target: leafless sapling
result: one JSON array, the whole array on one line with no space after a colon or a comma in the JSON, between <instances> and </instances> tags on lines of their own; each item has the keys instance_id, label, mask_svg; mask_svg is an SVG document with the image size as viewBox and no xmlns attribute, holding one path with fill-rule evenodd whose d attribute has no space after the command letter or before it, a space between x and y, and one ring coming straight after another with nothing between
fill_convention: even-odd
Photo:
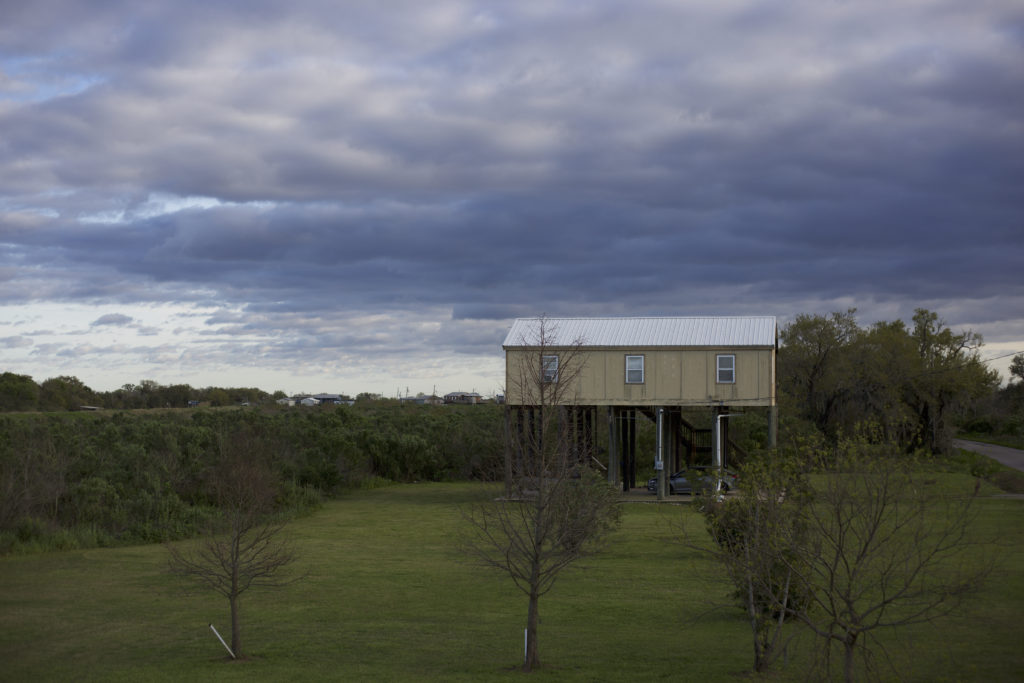
<instances>
[{"instance_id":1,"label":"leafless sapling","mask_svg":"<svg viewBox=\"0 0 1024 683\"><path fill-rule=\"evenodd\" d=\"M793 612L819 639L818 660L830 675L834 651L838 649L844 680L878 673L875 654L887 655L883 634L951 614L980 587L993 566L983 538L974 537L974 505L978 492L977 484L972 491L951 491L925 475L910 458L896 456L896 447L874 446L860 438L842 440L804 518L809 541L796 547L788 566L808 589L806 602ZM858 672L858 659L864 667Z\"/></svg>"},{"instance_id":2,"label":"leafless sapling","mask_svg":"<svg viewBox=\"0 0 1024 683\"><path fill-rule=\"evenodd\" d=\"M236 441L221 449L225 456L214 472L211 483L212 493L221 513L219 525L212 527L190 550L177 545L167 545L170 553L169 566L172 573L191 578L227 598L230 607L231 629L231 651L236 658L242 658L240 596L251 588L282 586L297 580L285 572L296 559L295 551L282 535L284 523L270 518L277 489L276 475L259 456L259 447L245 448L254 444L251 435L235 434Z\"/></svg>"},{"instance_id":3,"label":"leafless sapling","mask_svg":"<svg viewBox=\"0 0 1024 683\"><path fill-rule=\"evenodd\" d=\"M530 672L540 665L538 643L539 599L551 589L562 570L594 551L619 522L618 493L588 467L590 445L576 436L569 416L580 373L585 359L580 339L564 344L544 317L537 320L536 337L525 344L526 351L513 358L506 392L512 403L506 433L506 495L497 500L480 504L464 511L467 522L466 551L473 557L505 573L528 598L524 671Z\"/></svg>"}]
</instances>

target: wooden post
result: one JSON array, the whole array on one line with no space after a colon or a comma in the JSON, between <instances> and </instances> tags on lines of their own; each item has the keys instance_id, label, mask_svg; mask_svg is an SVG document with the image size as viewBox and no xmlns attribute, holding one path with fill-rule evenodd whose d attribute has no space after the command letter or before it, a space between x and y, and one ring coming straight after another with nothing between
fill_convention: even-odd
<instances>
[{"instance_id":1,"label":"wooden post","mask_svg":"<svg viewBox=\"0 0 1024 683\"><path fill-rule=\"evenodd\" d=\"M670 475L680 469L679 461L680 443L680 426L681 414L676 408L668 412L669 423L667 435L668 435L668 444L670 455L666 466Z\"/></svg>"},{"instance_id":2,"label":"wooden post","mask_svg":"<svg viewBox=\"0 0 1024 683\"><path fill-rule=\"evenodd\" d=\"M636 409L631 408L627 412L626 424L629 435L627 442L629 449L630 488L636 488L637 484L637 414Z\"/></svg>"},{"instance_id":3,"label":"wooden post","mask_svg":"<svg viewBox=\"0 0 1024 683\"><path fill-rule=\"evenodd\" d=\"M589 406L585 408L584 417L584 436L587 458L596 457L597 447L596 436L595 432L596 428L596 416L597 410L596 406Z\"/></svg>"},{"instance_id":4,"label":"wooden post","mask_svg":"<svg viewBox=\"0 0 1024 683\"><path fill-rule=\"evenodd\" d=\"M617 427L615 407L609 406L607 409L608 433L608 457L607 478L609 485L614 485L618 484L619 471L618 454L619 443L618 442L619 435Z\"/></svg>"},{"instance_id":5,"label":"wooden post","mask_svg":"<svg viewBox=\"0 0 1024 683\"><path fill-rule=\"evenodd\" d=\"M621 442L622 446L621 461L623 488L625 492L636 486L636 471L635 430L635 410L631 408L625 408L620 411L621 427Z\"/></svg>"},{"instance_id":6,"label":"wooden post","mask_svg":"<svg viewBox=\"0 0 1024 683\"><path fill-rule=\"evenodd\" d=\"M660 464L660 469L657 473L657 497L659 501L665 500L667 485L665 454L665 426L666 428L665 412L663 408L656 408L656 451L655 462Z\"/></svg>"},{"instance_id":7,"label":"wooden post","mask_svg":"<svg viewBox=\"0 0 1024 683\"><path fill-rule=\"evenodd\" d=\"M630 487L629 484L629 456L627 412L625 408L618 410L618 420L620 444L620 457L619 461L623 491L628 492Z\"/></svg>"},{"instance_id":8,"label":"wooden post","mask_svg":"<svg viewBox=\"0 0 1024 683\"><path fill-rule=\"evenodd\" d=\"M513 472L513 447L518 444L513 442L511 418L512 408L506 404L505 411L504 429L505 433L505 494L506 498L511 497L511 488ZM522 409L517 409L517 414Z\"/></svg>"}]
</instances>

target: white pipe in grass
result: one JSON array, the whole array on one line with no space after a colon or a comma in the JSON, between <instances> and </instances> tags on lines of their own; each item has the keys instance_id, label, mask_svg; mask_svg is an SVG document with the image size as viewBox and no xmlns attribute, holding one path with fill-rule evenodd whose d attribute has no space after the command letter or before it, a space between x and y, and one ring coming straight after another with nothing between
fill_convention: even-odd
<instances>
[{"instance_id":1,"label":"white pipe in grass","mask_svg":"<svg viewBox=\"0 0 1024 683\"><path fill-rule=\"evenodd\" d=\"M237 659L235 655L231 649L226 643L214 626L210 622L209 627L214 633L218 639L229 653L233 659Z\"/></svg>"}]
</instances>

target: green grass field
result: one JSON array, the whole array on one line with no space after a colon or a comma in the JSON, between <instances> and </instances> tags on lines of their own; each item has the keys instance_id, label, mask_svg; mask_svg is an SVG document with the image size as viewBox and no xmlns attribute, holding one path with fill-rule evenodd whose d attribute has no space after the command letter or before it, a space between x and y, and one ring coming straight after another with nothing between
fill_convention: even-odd
<instances>
[{"instance_id":1,"label":"green grass field","mask_svg":"<svg viewBox=\"0 0 1024 683\"><path fill-rule=\"evenodd\" d=\"M243 642L249 660L232 662L207 626L211 621L226 635L229 629L227 601L209 592L182 593L180 581L164 573L167 550L157 545L0 557L0 679L12 681L70 680L177 681L281 680L472 681L519 678L526 601L506 577L464 562L457 549L459 507L489 493L472 484L414 484L353 493L290 525L307 578L288 587L243 596ZM531 676L544 680L734 680L747 678L751 660L748 630L740 610L730 605L727 586L714 581L715 567L701 554L677 542L682 519L699 535L702 521L685 505L627 504L623 524L604 554L586 561L586 569L569 570L541 602L540 650L544 668ZM1000 565L966 615L891 635L891 660L904 679L917 681L1014 680L1024 675L1024 633L1019 624L1024 598L1024 500L994 497L981 500L978 531L1001 539ZM808 643L796 642L787 666L765 678L774 681L804 680Z\"/></svg>"}]
</instances>

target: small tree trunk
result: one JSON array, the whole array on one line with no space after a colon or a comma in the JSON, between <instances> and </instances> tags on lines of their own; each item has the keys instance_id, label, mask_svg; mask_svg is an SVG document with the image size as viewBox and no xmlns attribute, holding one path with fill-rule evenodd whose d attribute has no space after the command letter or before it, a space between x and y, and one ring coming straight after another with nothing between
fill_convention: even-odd
<instances>
[{"instance_id":1,"label":"small tree trunk","mask_svg":"<svg viewBox=\"0 0 1024 683\"><path fill-rule=\"evenodd\" d=\"M242 657L240 632L239 595L232 595L229 599L230 603L231 621L231 648L236 659Z\"/></svg>"},{"instance_id":2,"label":"small tree trunk","mask_svg":"<svg viewBox=\"0 0 1024 683\"><path fill-rule=\"evenodd\" d=\"M523 672L530 672L540 665L538 650L537 637L539 618L539 596L534 591L530 595L528 611L527 628L526 654L523 666Z\"/></svg>"},{"instance_id":3,"label":"small tree trunk","mask_svg":"<svg viewBox=\"0 0 1024 683\"><path fill-rule=\"evenodd\" d=\"M235 531L231 542L231 590L229 598L230 604L232 628L232 649L236 659L242 657L241 646L239 605L239 580L240 558L239 544L241 539L240 527L240 519L237 515L233 521Z\"/></svg>"},{"instance_id":4,"label":"small tree trunk","mask_svg":"<svg viewBox=\"0 0 1024 683\"><path fill-rule=\"evenodd\" d=\"M852 683L854 680L854 666L855 644L856 636L847 635L844 641L845 658L844 663L844 672L846 683Z\"/></svg>"},{"instance_id":5,"label":"small tree trunk","mask_svg":"<svg viewBox=\"0 0 1024 683\"><path fill-rule=\"evenodd\" d=\"M766 670L764 652L765 652L764 635L757 613L757 607L754 596L752 583L748 578L748 615L753 636L754 662L754 671L761 672Z\"/></svg>"}]
</instances>

